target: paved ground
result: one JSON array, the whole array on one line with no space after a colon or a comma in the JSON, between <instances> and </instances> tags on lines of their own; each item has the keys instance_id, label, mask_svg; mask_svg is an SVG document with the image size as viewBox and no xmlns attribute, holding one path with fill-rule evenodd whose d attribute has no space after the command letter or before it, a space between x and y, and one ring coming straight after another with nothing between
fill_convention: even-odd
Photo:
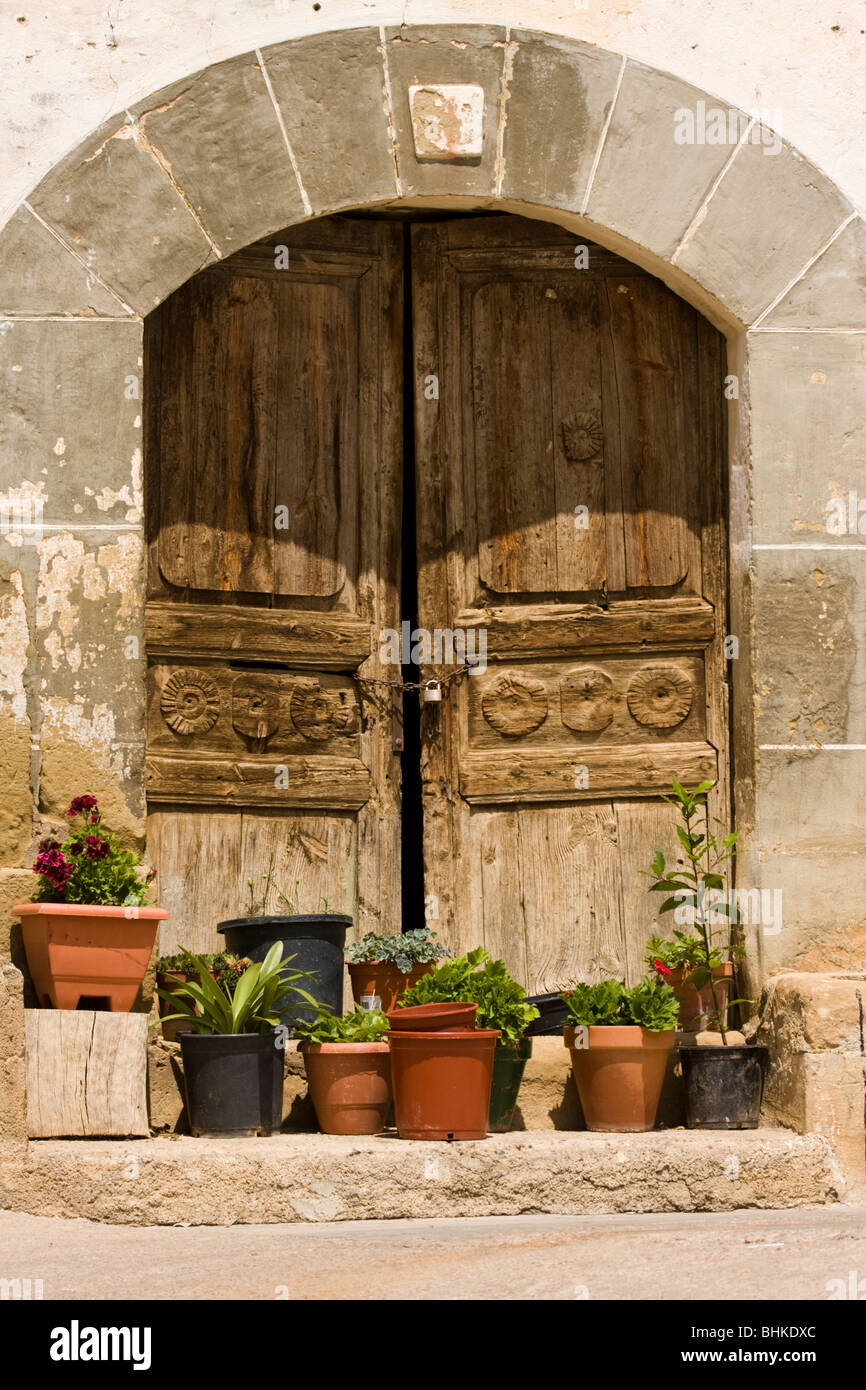
<instances>
[{"instance_id":1,"label":"paved ground","mask_svg":"<svg viewBox=\"0 0 866 1390\"><path fill-rule=\"evenodd\" d=\"M850 1291L862 1280L859 1296L866 1299L866 1210L840 1206L772 1212L586 1217L529 1216L468 1219L190 1228L110 1226L0 1211L0 1278L42 1278L45 1299L407 1299L685 1299L826 1300L833 1289Z\"/></svg>"}]
</instances>

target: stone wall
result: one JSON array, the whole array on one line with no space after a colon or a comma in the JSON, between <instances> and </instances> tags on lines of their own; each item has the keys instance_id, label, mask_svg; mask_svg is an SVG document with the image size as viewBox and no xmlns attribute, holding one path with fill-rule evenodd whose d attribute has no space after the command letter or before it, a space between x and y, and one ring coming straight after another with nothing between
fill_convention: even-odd
<instances>
[{"instance_id":1,"label":"stone wall","mask_svg":"<svg viewBox=\"0 0 866 1390\"><path fill-rule=\"evenodd\" d=\"M866 657L858 579L864 559L854 507L854 531L828 532L827 503L866 491L863 357L866 335L866 232L855 201L866 193L866 157L846 124L858 98L850 73L864 42L847 3L833 26L798 5L782 19L768 3L761 13L765 45L743 47L744 25L758 14L755 5L727 7L724 22L687 7L660 26L658 5L637 8L628 35L622 17L599 5L562 22L594 43L506 26L507 8L493 6L485 23L430 26L421 6L404 26L361 23L357 4L328 12L329 33L292 38L303 27L298 5L198 6L194 19L148 7L118 20L80 0L78 37L26 14L13 26L21 63L14 123L30 159L7 173L10 218L0 235L0 504L39 520L37 530L5 525L0 540L0 781L1 947L21 959L7 909L22 892L35 836L84 782L102 788L107 817L133 843L144 835L143 732L142 322L147 313L201 266L295 220L373 202L495 207L553 219L649 268L727 332L731 366L731 626L736 818L743 835L742 887L782 893L782 915L750 928L746 989L756 996L766 970L861 966L865 925L859 889L866 796L856 790L866 745ZM458 166L417 159L407 89L415 81L475 84L482 89L486 132L480 160ZM750 110L776 110L837 181L787 140L772 149L748 138L748 110L728 112L740 143L676 143L677 113L727 105L737 93ZM814 72L831 73L820 98L785 75L808 45ZM550 6L530 5L537 24L553 25ZM654 67L660 43L676 76ZM70 45L82 67L65 71Z\"/></svg>"}]
</instances>

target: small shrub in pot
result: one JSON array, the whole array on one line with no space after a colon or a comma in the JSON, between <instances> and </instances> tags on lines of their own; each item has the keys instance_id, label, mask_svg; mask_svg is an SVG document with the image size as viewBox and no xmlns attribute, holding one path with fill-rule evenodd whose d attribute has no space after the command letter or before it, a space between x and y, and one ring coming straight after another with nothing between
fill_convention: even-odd
<instances>
[{"instance_id":1,"label":"small shrub in pot","mask_svg":"<svg viewBox=\"0 0 866 1390\"><path fill-rule=\"evenodd\" d=\"M450 953L433 931L425 927L415 931L381 936L369 931L360 941L350 944L345 953L355 1002L362 1008L388 1011L394 1008L400 995L433 967L436 961L449 957Z\"/></svg>"}]
</instances>

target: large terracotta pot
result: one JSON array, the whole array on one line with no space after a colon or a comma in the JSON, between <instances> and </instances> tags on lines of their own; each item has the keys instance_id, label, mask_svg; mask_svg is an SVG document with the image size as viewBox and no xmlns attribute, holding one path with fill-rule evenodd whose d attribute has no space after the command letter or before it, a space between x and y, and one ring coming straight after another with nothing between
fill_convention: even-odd
<instances>
[{"instance_id":1,"label":"large terracotta pot","mask_svg":"<svg viewBox=\"0 0 866 1390\"><path fill-rule=\"evenodd\" d=\"M131 1012L149 962L159 923L170 915L162 908L80 905L60 903L28 903L15 905L13 912L22 918L22 933L27 960L40 1006L74 1010L82 998L107 1001L110 1011Z\"/></svg>"},{"instance_id":2,"label":"large terracotta pot","mask_svg":"<svg viewBox=\"0 0 866 1390\"><path fill-rule=\"evenodd\" d=\"M374 962L348 963L348 970L355 1002L367 1011L378 1009L387 1012L395 1008L398 999L406 989L410 988L424 975L433 971L432 963L414 965L407 976L392 962Z\"/></svg>"},{"instance_id":3,"label":"large terracotta pot","mask_svg":"<svg viewBox=\"0 0 866 1390\"><path fill-rule=\"evenodd\" d=\"M390 1063L388 1042L338 1043L315 1044L304 1042L301 1046L310 1094L320 1128L325 1134L346 1135L376 1134L384 1131L391 1102Z\"/></svg>"},{"instance_id":4,"label":"large terracotta pot","mask_svg":"<svg viewBox=\"0 0 866 1390\"><path fill-rule=\"evenodd\" d=\"M681 966L673 970L668 980L672 986L680 1003L679 1014L679 1028L688 1031L699 1031L704 1027L707 1015L715 1012L711 987L708 982L701 990L696 990L694 985L684 983L687 976L693 973L693 967ZM729 961L713 969L713 976L720 1005L729 998L733 979L733 966Z\"/></svg>"},{"instance_id":5,"label":"large terracotta pot","mask_svg":"<svg viewBox=\"0 0 866 1390\"><path fill-rule=\"evenodd\" d=\"M675 1029L657 1032L636 1026L591 1026L579 1030L568 1024L564 1030L564 1041L570 1052L573 1072L588 1130L611 1132L641 1132L653 1129L669 1053L675 1042ZM586 1046L575 1046L578 1041L584 1042Z\"/></svg>"},{"instance_id":6,"label":"large terracotta pot","mask_svg":"<svg viewBox=\"0 0 866 1390\"><path fill-rule=\"evenodd\" d=\"M388 1011L387 1015L391 1032L457 1030L474 1030L477 1010L477 1004L465 1002L441 1003L437 1002Z\"/></svg>"},{"instance_id":7,"label":"large terracotta pot","mask_svg":"<svg viewBox=\"0 0 866 1390\"><path fill-rule=\"evenodd\" d=\"M494 1051L500 1030L454 1030L391 1032L390 1043L395 1119L400 1138L411 1140L480 1140L487 1134Z\"/></svg>"}]
</instances>

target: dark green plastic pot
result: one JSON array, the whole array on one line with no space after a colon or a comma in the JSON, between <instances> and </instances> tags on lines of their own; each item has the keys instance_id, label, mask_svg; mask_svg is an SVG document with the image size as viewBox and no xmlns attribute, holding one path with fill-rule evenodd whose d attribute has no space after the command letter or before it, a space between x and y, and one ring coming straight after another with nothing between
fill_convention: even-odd
<instances>
[{"instance_id":1,"label":"dark green plastic pot","mask_svg":"<svg viewBox=\"0 0 866 1390\"><path fill-rule=\"evenodd\" d=\"M532 1039L525 1037L516 1044L497 1044L495 1048L489 1114L488 1128L491 1133L504 1133L510 1130L514 1111L526 1063L532 1053Z\"/></svg>"}]
</instances>

